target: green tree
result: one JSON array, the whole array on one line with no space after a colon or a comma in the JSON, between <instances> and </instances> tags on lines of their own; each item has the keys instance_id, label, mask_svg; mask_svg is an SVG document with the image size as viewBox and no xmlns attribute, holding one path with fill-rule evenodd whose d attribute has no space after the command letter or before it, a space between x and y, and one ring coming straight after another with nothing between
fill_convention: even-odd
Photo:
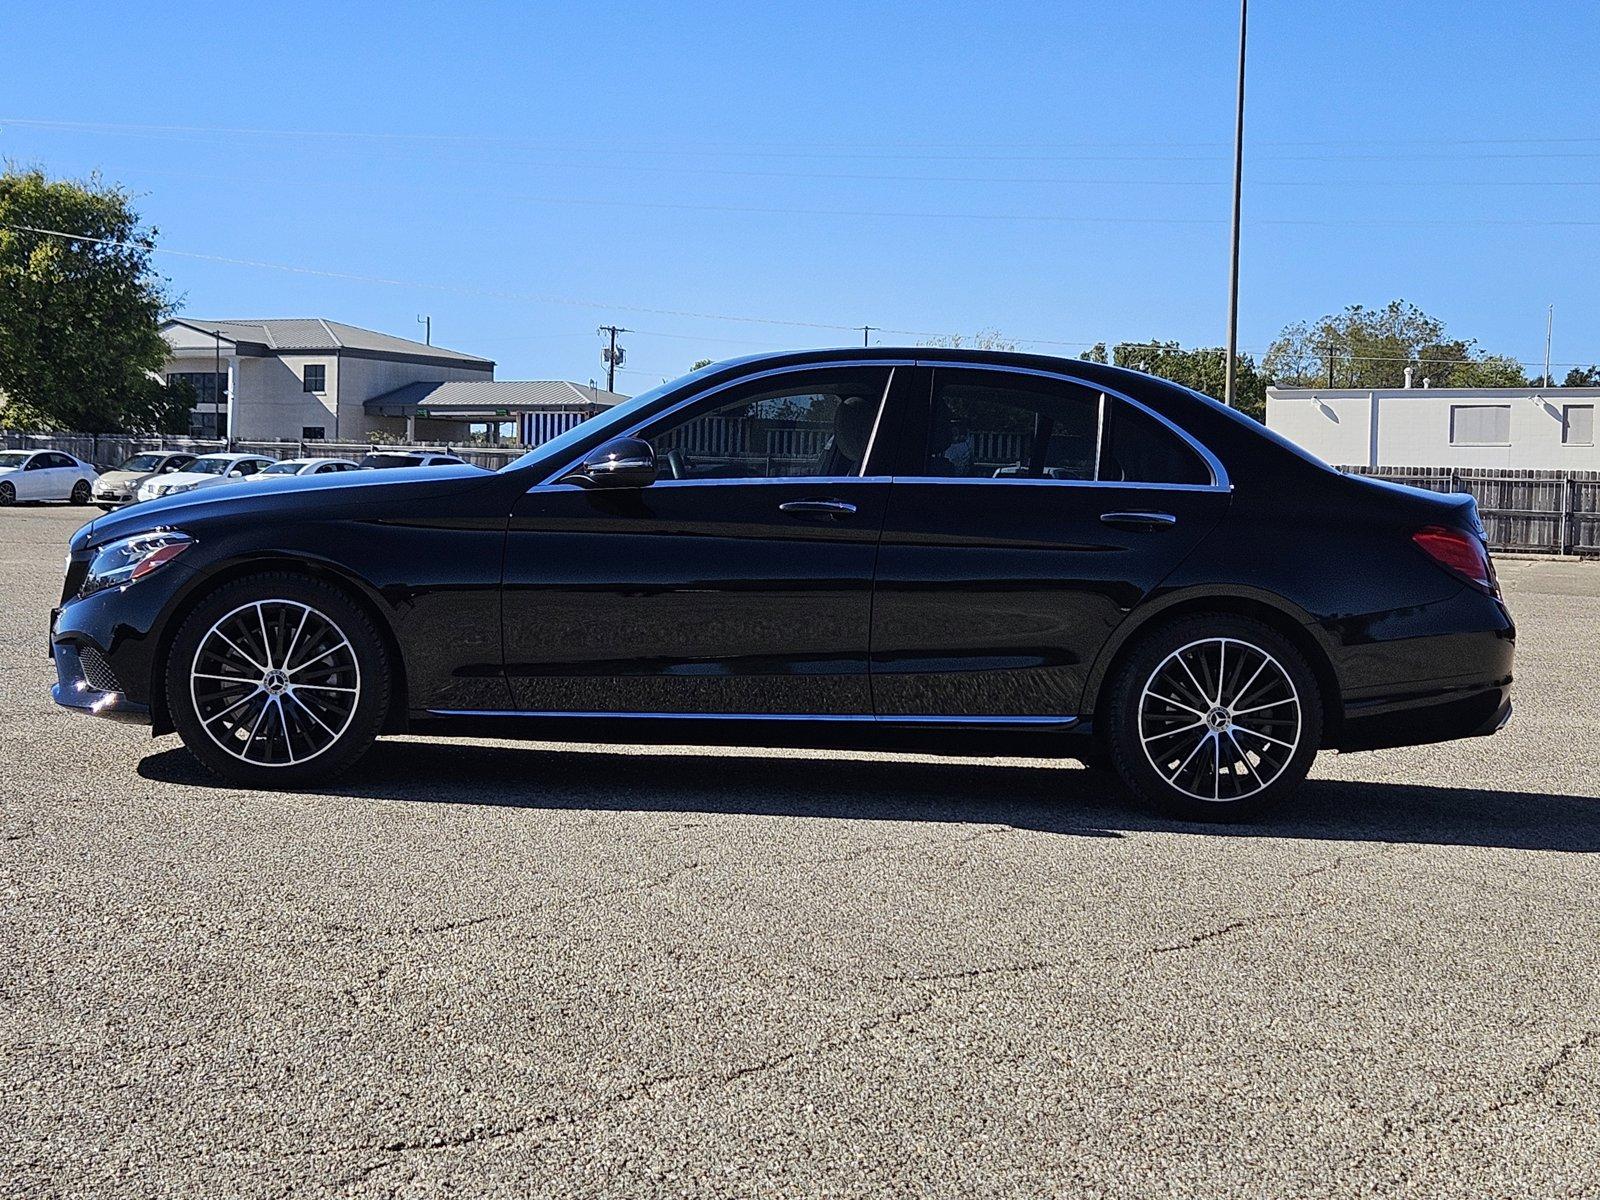
<instances>
[{"instance_id":1,"label":"green tree","mask_svg":"<svg viewBox=\"0 0 1600 1200\"><path fill-rule=\"evenodd\" d=\"M982 330L970 337L959 334L946 335L929 339L919 343L924 346L956 349L965 348L1002 351L1016 351L1020 348L1016 341L1002 334L997 330Z\"/></svg>"},{"instance_id":2,"label":"green tree","mask_svg":"<svg viewBox=\"0 0 1600 1200\"><path fill-rule=\"evenodd\" d=\"M1563 381L1562 387L1600 387L1600 366L1592 366L1582 368L1573 368L1569 370Z\"/></svg>"},{"instance_id":3,"label":"green tree","mask_svg":"<svg viewBox=\"0 0 1600 1200\"><path fill-rule=\"evenodd\" d=\"M1152 341L1147 343L1119 343L1112 350L1112 360L1115 365L1166 379L1220 400L1225 399L1226 351L1223 347L1185 349L1175 341ZM1249 354L1236 357L1236 408L1258 420L1264 420L1266 382Z\"/></svg>"},{"instance_id":4,"label":"green tree","mask_svg":"<svg viewBox=\"0 0 1600 1200\"><path fill-rule=\"evenodd\" d=\"M142 226L125 190L102 184L96 176L82 182L47 179L42 171L7 168L0 176L0 392L6 396L5 420L8 425L96 432L155 429L171 421L176 395L152 377L169 353L158 324L168 310L165 290L149 264L156 231ZM72 239L39 232L39 228L83 235Z\"/></svg>"},{"instance_id":5,"label":"green tree","mask_svg":"<svg viewBox=\"0 0 1600 1200\"><path fill-rule=\"evenodd\" d=\"M1377 310L1357 304L1314 321L1289 324L1269 347L1261 365L1265 377L1277 385L1302 387L1393 388L1404 386L1407 366L1412 369L1414 385L1426 378L1436 387L1522 386L1527 382L1520 364L1506 356L1490 355L1478 350L1475 341L1447 337L1443 322L1404 300L1396 300Z\"/></svg>"},{"instance_id":6,"label":"green tree","mask_svg":"<svg viewBox=\"0 0 1600 1200\"><path fill-rule=\"evenodd\" d=\"M714 360L709 358L702 358L694 362L690 368L690 374L712 364Z\"/></svg>"}]
</instances>

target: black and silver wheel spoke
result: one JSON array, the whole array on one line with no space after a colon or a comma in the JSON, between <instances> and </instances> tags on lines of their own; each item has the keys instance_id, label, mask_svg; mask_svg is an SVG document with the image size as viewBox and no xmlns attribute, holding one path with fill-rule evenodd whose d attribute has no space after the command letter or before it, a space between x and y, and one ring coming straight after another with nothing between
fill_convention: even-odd
<instances>
[{"instance_id":1,"label":"black and silver wheel spoke","mask_svg":"<svg viewBox=\"0 0 1600 1200\"><path fill-rule=\"evenodd\" d=\"M1301 733L1300 698L1287 671L1267 651L1241 639L1220 637L1195 641L1176 650L1159 664L1145 684L1139 707L1139 734L1148 761L1167 784L1193 799L1222 802L1247 798L1269 786L1287 767L1298 749Z\"/></svg>"},{"instance_id":2,"label":"black and silver wheel spoke","mask_svg":"<svg viewBox=\"0 0 1600 1200\"><path fill-rule=\"evenodd\" d=\"M332 619L303 603L271 598L241 606L218 620L201 640L190 670L191 695L201 726L220 748L252 766L289 767L316 757L339 741L353 718L361 696L360 668L351 641Z\"/></svg>"}]
</instances>

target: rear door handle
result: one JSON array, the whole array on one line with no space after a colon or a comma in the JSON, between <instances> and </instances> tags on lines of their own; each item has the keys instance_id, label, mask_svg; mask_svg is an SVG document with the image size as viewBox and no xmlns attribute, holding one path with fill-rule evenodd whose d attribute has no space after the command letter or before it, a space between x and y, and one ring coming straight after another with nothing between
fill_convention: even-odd
<instances>
[{"instance_id":1,"label":"rear door handle","mask_svg":"<svg viewBox=\"0 0 1600 1200\"><path fill-rule=\"evenodd\" d=\"M1100 519L1103 523L1114 526L1141 529L1156 529L1170 527L1177 524L1177 517L1170 513L1151 511L1114 511L1101 514Z\"/></svg>"},{"instance_id":2,"label":"rear door handle","mask_svg":"<svg viewBox=\"0 0 1600 1200\"><path fill-rule=\"evenodd\" d=\"M785 502L779 505L779 512L801 515L815 515L837 517L852 515L857 512L857 506L844 501L829 499L803 499Z\"/></svg>"}]
</instances>

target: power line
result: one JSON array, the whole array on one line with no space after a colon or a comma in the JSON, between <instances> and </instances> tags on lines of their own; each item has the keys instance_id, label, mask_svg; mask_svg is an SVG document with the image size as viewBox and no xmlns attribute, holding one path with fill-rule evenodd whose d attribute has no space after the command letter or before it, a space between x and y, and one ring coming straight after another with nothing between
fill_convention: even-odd
<instances>
[{"instance_id":1,"label":"power line","mask_svg":"<svg viewBox=\"0 0 1600 1200\"><path fill-rule=\"evenodd\" d=\"M431 281L400 279L166 248L29 225L0 222L0 228L75 241L131 249L201 261L384 286L432 290L532 303L742 324L760 325L853 334L860 333L863 327L843 324L657 307ZM1017 345L1085 349L1104 343L1111 349L1118 345L1138 349L1167 349L1168 343L1113 342L1107 339L1073 340L1018 335L1007 339ZM947 332L885 327L870 327L873 331L903 338L934 339L964 336ZM1411 363L1418 360L1405 357L1345 355L1347 361ZM1429 358L1425 363L1466 363L1479 361L1468 358ZM1589 366L1588 362L1581 360L1573 362L1552 362L1551 367ZM694 335L651 333L656 336L695 340ZM1260 347L1240 347L1240 353L1264 354ZM1509 359L1523 366L1537 365L1533 361ZM1222 353L1221 347L1201 347ZM707 337L706 341L731 340Z\"/></svg>"}]
</instances>

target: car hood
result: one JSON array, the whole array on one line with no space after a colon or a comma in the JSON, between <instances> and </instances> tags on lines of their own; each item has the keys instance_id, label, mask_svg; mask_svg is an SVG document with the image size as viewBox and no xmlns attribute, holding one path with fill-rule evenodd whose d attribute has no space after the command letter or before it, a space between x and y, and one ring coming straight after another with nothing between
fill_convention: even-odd
<instances>
[{"instance_id":1,"label":"car hood","mask_svg":"<svg viewBox=\"0 0 1600 1200\"><path fill-rule=\"evenodd\" d=\"M22 468L12 467L0 467L0 476L8 476L18 473Z\"/></svg>"},{"instance_id":2,"label":"car hood","mask_svg":"<svg viewBox=\"0 0 1600 1200\"><path fill-rule=\"evenodd\" d=\"M502 476L471 466L455 467L407 468L253 480L150 500L95 519L78 531L71 540L73 549L157 528L182 527L185 523L224 520L255 521L280 517L336 518L343 515L371 517L392 508L397 516L413 514L415 505L436 496L504 483Z\"/></svg>"},{"instance_id":3,"label":"car hood","mask_svg":"<svg viewBox=\"0 0 1600 1200\"><path fill-rule=\"evenodd\" d=\"M98 477L99 481L116 485L134 485L152 477L153 473L127 470L114 469L100 473Z\"/></svg>"},{"instance_id":4,"label":"car hood","mask_svg":"<svg viewBox=\"0 0 1600 1200\"><path fill-rule=\"evenodd\" d=\"M202 472L177 472L164 476L146 476L145 479L158 478L164 483L219 482L226 477Z\"/></svg>"}]
</instances>

